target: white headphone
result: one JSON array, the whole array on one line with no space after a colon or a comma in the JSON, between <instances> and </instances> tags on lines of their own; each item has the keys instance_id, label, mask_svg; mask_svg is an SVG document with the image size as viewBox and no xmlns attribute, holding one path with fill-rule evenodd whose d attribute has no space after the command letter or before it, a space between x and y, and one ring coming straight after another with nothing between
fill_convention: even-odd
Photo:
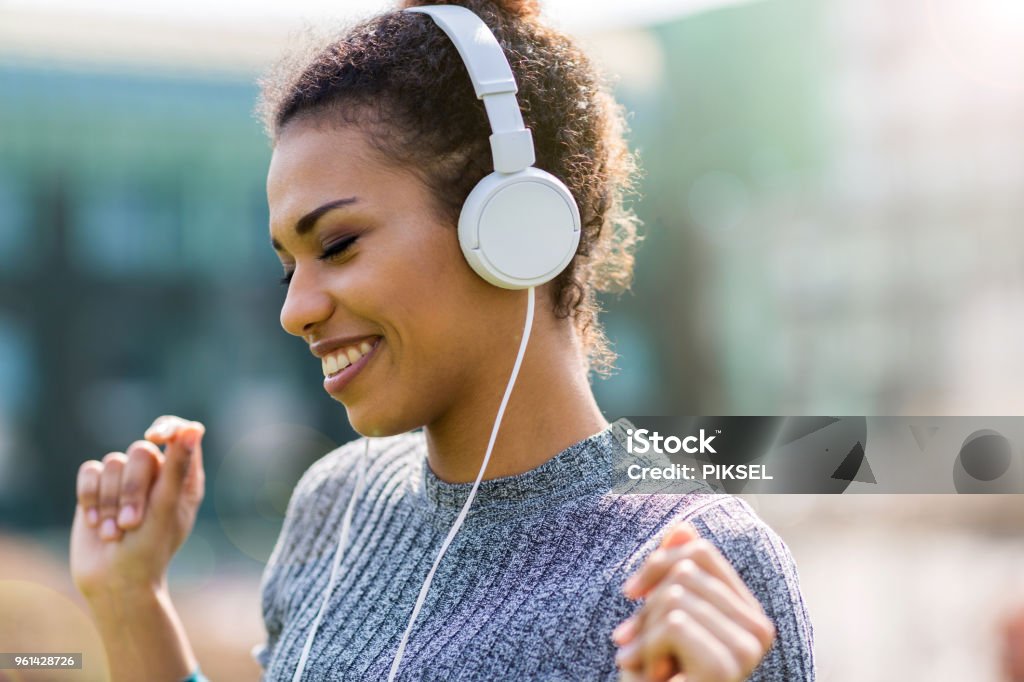
<instances>
[{"instance_id":1,"label":"white headphone","mask_svg":"<svg viewBox=\"0 0 1024 682\"><path fill-rule=\"evenodd\" d=\"M426 14L431 17L453 42L467 68L477 96L483 100L492 131L490 138L494 172L482 179L469 194L462 208L458 228L460 245L469 265L486 281L505 289L522 289L543 284L557 276L571 261L579 244L581 224L579 210L571 192L558 178L533 166L535 153L531 131L525 127L516 97L517 87L510 65L495 36L478 15L461 6L446 5L410 8L404 11Z\"/></svg>"},{"instance_id":2,"label":"white headphone","mask_svg":"<svg viewBox=\"0 0 1024 682\"><path fill-rule=\"evenodd\" d=\"M444 555L464 521L487 468L504 413L521 366L531 333L535 306L535 287L554 279L572 260L579 242L581 224L578 207L569 189L553 175L532 166L535 156L531 131L525 128L515 94L518 90L509 64L493 33L477 15L462 6L447 5L405 9L430 16L454 43L470 74L477 96L483 100L492 130L490 140L495 171L479 182L469 194L461 211L458 228L460 245L469 264L484 280L505 289L527 289L526 318L517 356L496 417L477 478L461 510L446 537L422 586L388 674L388 682L395 680L414 625L423 606L433 578ZM361 495L370 448L367 440L354 491L345 512L331 572L318 613L309 630L292 682L300 682L319 626L336 583L357 500Z\"/></svg>"}]
</instances>

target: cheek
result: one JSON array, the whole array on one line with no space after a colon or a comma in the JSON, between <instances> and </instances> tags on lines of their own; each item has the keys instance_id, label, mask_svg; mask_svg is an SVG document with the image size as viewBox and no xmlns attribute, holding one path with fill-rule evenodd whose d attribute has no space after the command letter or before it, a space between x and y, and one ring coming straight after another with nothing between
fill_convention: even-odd
<instances>
[{"instance_id":1,"label":"cheek","mask_svg":"<svg viewBox=\"0 0 1024 682\"><path fill-rule=\"evenodd\" d=\"M435 266L409 271L390 287L390 293L397 304L395 325L406 334L405 342L420 352L439 353L448 347L459 348L461 337L472 327L473 309L472 283L452 268Z\"/></svg>"},{"instance_id":2,"label":"cheek","mask_svg":"<svg viewBox=\"0 0 1024 682\"><path fill-rule=\"evenodd\" d=\"M398 333L401 354L411 356L406 370L421 373L444 372L449 375L471 357L477 357L485 345L488 305L487 300L492 288L475 274L464 261L453 232L448 232L440 239L421 246L402 266L394 269L385 287L389 321Z\"/></svg>"}]
</instances>

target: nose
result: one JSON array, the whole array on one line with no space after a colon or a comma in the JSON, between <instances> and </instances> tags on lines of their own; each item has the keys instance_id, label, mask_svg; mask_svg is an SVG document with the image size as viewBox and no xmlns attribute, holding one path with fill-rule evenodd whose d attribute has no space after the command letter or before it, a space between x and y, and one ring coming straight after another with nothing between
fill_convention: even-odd
<instances>
[{"instance_id":1,"label":"nose","mask_svg":"<svg viewBox=\"0 0 1024 682\"><path fill-rule=\"evenodd\" d=\"M312 270L308 269L296 268L293 274L287 290L287 294L280 313L280 322L285 331L296 336L305 337L321 323L329 318L333 312L333 302L330 296L318 283Z\"/></svg>"}]
</instances>

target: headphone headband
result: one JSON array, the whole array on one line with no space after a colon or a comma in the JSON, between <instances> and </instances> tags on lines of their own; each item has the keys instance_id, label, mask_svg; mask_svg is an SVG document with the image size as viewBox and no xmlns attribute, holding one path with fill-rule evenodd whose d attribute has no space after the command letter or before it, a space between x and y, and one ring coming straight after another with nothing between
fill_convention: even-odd
<instances>
[{"instance_id":1,"label":"headphone headband","mask_svg":"<svg viewBox=\"0 0 1024 682\"><path fill-rule=\"evenodd\" d=\"M516 97L517 87L510 65L494 34L482 20L469 9L454 5L411 7L404 11L429 15L452 41L466 67L478 98L483 100L492 132L490 140L495 171L506 174L515 173L533 165L535 156L531 131L525 127Z\"/></svg>"}]
</instances>

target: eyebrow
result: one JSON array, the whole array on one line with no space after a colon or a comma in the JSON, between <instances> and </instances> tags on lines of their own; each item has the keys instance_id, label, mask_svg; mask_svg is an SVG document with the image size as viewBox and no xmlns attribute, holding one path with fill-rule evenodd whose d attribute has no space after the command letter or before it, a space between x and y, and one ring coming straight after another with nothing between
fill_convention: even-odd
<instances>
[{"instance_id":1,"label":"eyebrow","mask_svg":"<svg viewBox=\"0 0 1024 682\"><path fill-rule=\"evenodd\" d=\"M314 209L306 214L297 221L294 228L297 235L304 236L313 230L316 224L323 215L333 210L351 205L358 202L358 197L349 197L330 201ZM272 237L271 242L272 247L278 251L283 250L282 244Z\"/></svg>"}]
</instances>

